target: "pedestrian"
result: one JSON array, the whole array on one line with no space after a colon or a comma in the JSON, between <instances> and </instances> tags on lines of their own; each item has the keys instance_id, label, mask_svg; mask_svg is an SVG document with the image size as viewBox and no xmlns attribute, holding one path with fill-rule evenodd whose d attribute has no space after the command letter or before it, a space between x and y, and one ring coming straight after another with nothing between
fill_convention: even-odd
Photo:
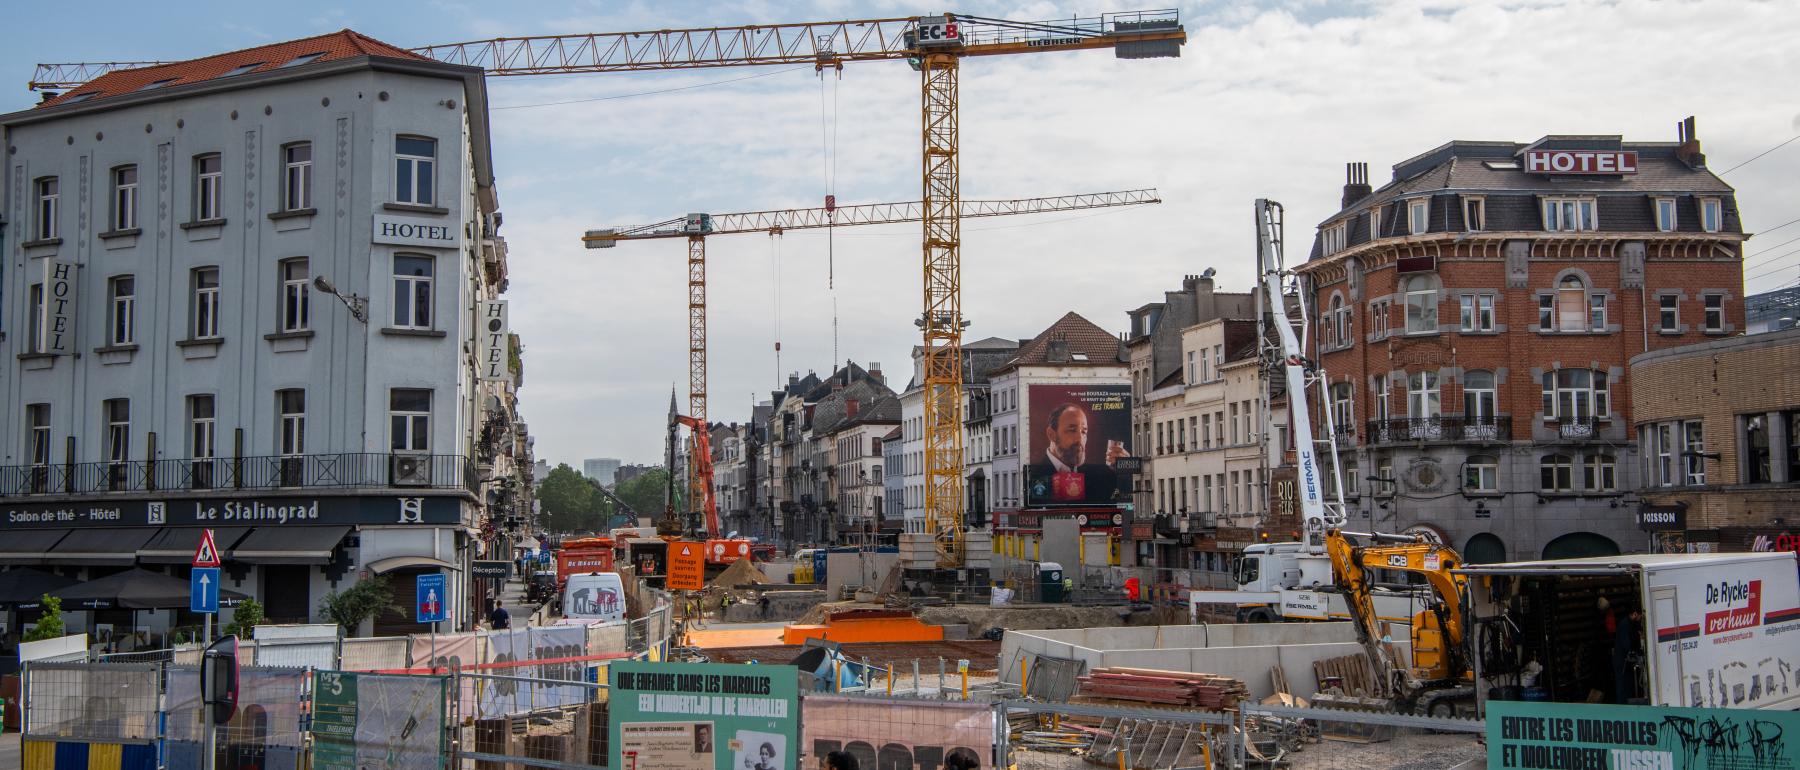
<instances>
[{"instance_id":1,"label":"pedestrian","mask_svg":"<svg viewBox=\"0 0 1800 770\"><path fill-rule=\"evenodd\" d=\"M1636 666L1643 654L1638 632L1644 613L1634 606L1623 620L1618 621L1614 638L1614 646L1612 654L1612 667L1614 676L1615 704L1627 704L1638 695L1638 682Z\"/></svg>"},{"instance_id":2,"label":"pedestrian","mask_svg":"<svg viewBox=\"0 0 1800 770\"><path fill-rule=\"evenodd\" d=\"M758 601L760 612L760 617L767 620L769 613L770 600L766 594L760 597Z\"/></svg>"},{"instance_id":3,"label":"pedestrian","mask_svg":"<svg viewBox=\"0 0 1800 770\"><path fill-rule=\"evenodd\" d=\"M829 752L825 758L825 770L860 770L860 766L855 757L842 750Z\"/></svg>"},{"instance_id":4,"label":"pedestrian","mask_svg":"<svg viewBox=\"0 0 1800 770\"><path fill-rule=\"evenodd\" d=\"M504 630L510 628L510 615L501 602L496 600L494 608L489 614L489 619L490 627L495 630Z\"/></svg>"}]
</instances>

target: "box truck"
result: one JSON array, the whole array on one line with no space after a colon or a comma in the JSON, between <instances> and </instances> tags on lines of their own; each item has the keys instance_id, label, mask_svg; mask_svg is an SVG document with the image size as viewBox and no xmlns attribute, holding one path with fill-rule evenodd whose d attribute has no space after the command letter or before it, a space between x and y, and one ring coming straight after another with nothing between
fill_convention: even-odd
<instances>
[{"instance_id":1,"label":"box truck","mask_svg":"<svg viewBox=\"0 0 1800 770\"><path fill-rule=\"evenodd\" d=\"M1478 565L1456 570L1468 578L1469 623L1479 700L1494 698L1712 708L1800 709L1800 564L1792 552L1633 555Z\"/></svg>"}]
</instances>

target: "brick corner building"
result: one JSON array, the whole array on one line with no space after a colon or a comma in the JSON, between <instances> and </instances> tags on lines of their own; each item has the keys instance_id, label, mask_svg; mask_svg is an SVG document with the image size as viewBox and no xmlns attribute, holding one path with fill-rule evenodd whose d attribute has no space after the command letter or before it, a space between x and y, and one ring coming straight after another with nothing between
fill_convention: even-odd
<instances>
[{"instance_id":1,"label":"brick corner building","mask_svg":"<svg viewBox=\"0 0 1800 770\"><path fill-rule=\"evenodd\" d=\"M1628 142L1617 136L1549 136L1529 143L1454 141L1394 165L1392 182L1373 190L1363 164L1351 164L1340 211L1320 223L1309 261L1298 269L1312 304L1313 354L1330 378L1327 401L1314 410L1316 420L1330 418L1344 451L1351 526L1429 534L1459 548L1471 562L1616 553L1642 542L1624 495L1636 488L1639 474L1628 362L1635 355L1740 333L1744 328L1741 262L1744 239L1733 190L1708 168L1689 118L1674 142Z\"/></svg>"}]
</instances>

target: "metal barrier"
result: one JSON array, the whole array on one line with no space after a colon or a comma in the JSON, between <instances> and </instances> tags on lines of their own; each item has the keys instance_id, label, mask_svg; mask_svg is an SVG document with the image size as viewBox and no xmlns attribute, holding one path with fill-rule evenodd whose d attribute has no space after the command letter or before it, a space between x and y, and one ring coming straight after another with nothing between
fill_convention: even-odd
<instances>
[{"instance_id":1,"label":"metal barrier","mask_svg":"<svg viewBox=\"0 0 1800 770\"><path fill-rule=\"evenodd\" d=\"M474 693L475 712L466 711L468 703L460 700L453 749L454 767L478 770L513 770L517 768L557 768L586 770L605 767L607 748L607 708L600 694L607 687L604 682L460 672L452 677L459 692Z\"/></svg>"},{"instance_id":2,"label":"metal barrier","mask_svg":"<svg viewBox=\"0 0 1800 770\"><path fill-rule=\"evenodd\" d=\"M247 667L239 669L239 708L230 721L214 727L220 767L297 767L304 752L308 673L305 669ZM166 765L171 768L200 766L204 748L204 730L200 699L198 666L169 666L166 671L165 710L166 716L165 741Z\"/></svg>"},{"instance_id":3,"label":"metal barrier","mask_svg":"<svg viewBox=\"0 0 1800 770\"><path fill-rule=\"evenodd\" d=\"M28 662L23 671L24 719L20 730L26 739L117 743L154 741L159 735L157 718L162 666L152 663L58 663Z\"/></svg>"}]
</instances>

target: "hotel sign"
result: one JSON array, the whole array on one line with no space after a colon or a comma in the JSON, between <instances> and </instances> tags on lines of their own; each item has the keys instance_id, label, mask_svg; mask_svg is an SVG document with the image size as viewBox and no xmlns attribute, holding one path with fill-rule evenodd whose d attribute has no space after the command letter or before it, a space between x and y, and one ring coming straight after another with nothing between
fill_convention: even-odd
<instances>
[{"instance_id":1,"label":"hotel sign","mask_svg":"<svg viewBox=\"0 0 1800 770\"><path fill-rule=\"evenodd\" d=\"M457 228L451 223L427 221L409 217L399 217L374 214L372 239L374 243L446 249L453 249L458 247Z\"/></svg>"},{"instance_id":2,"label":"hotel sign","mask_svg":"<svg viewBox=\"0 0 1800 770\"><path fill-rule=\"evenodd\" d=\"M461 523L461 506L458 496L401 497L387 496L359 496L355 497L245 497L171 498L164 500L101 500L0 504L0 530L51 528L77 529L143 526L200 526L239 525L262 526L375 525L421 524L426 525L456 525Z\"/></svg>"},{"instance_id":3,"label":"hotel sign","mask_svg":"<svg viewBox=\"0 0 1800 770\"><path fill-rule=\"evenodd\" d=\"M1580 150L1528 150L1525 154L1525 172L1536 174L1567 175L1612 175L1635 174L1638 169L1638 154L1633 151Z\"/></svg>"}]
</instances>

